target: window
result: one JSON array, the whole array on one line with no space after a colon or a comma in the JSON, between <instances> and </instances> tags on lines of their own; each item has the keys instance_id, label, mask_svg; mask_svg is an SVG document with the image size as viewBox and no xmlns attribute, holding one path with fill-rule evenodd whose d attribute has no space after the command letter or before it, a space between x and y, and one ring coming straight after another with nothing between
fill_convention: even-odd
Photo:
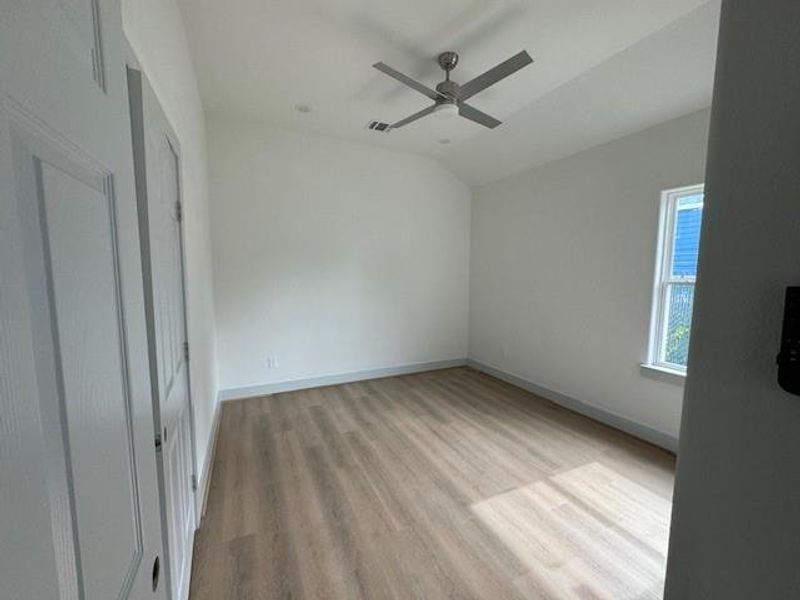
<instances>
[{"instance_id":1,"label":"window","mask_svg":"<svg viewBox=\"0 0 800 600\"><path fill-rule=\"evenodd\" d=\"M699 185L662 192L659 244L657 260L648 365L672 371L686 372L697 267L704 194L704 187Z\"/></svg>"}]
</instances>

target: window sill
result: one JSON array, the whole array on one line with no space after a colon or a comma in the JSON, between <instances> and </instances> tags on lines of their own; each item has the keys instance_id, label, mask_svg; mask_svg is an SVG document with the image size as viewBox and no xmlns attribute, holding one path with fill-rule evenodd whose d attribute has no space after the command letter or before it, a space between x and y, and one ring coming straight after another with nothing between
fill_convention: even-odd
<instances>
[{"instance_id":1,"label":"window sill","mask_svg":"<svg viewBox=\"0 0 800 600\"><path fill-rule=\"evenodd\" d=\"M643 375L656 380L682 386L685 384L686 374L685 372L658 365L644 363L640 365L640 369Z\"/></svg>"}]
</instances>

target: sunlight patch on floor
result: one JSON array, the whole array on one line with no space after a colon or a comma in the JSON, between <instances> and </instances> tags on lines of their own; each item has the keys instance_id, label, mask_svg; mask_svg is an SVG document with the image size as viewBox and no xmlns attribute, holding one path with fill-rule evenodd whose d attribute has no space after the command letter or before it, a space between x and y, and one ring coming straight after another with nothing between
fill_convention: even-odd
<instances>
[{"instance_id":1,"label":"sunlight patch on floor","mask_svg":"<svg viewBox=\"0 0 800 600\"><path fill-rule=\"evenodd\" d=\"M612 600L661 598L666 561L671 505L667 500L597 461L473 504L472 510L530 569L514 582L522 593L537 597L567 599L599 598Z\"/></svg>"}]
</instances>

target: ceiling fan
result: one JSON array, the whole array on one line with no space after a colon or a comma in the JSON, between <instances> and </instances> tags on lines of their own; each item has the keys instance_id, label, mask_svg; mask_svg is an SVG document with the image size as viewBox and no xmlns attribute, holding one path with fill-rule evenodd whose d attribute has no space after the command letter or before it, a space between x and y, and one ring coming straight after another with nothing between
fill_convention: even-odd
<instances>
[{"instance_id":1,"label":"ceiling fan","mask_svg":"<svg viewBox=\"0 0 800 600\"><path fill-rule=\"evenodd\" d=\"M460 85L450 80L450 72L458 65L459 55L452 51L443 52L438 57L438 64L446 73L445 80L438 84L434 90L416 81L381 62L375 63L373 67L417 91L434 101L434 104L414 114L391 125L391 129L399 128L433 113L457 114L479 124L492 129L500 125L500 121L466 103L468 99L533 62L529 54L524 50L464 84Z\"/></svg>"}]
</instances>

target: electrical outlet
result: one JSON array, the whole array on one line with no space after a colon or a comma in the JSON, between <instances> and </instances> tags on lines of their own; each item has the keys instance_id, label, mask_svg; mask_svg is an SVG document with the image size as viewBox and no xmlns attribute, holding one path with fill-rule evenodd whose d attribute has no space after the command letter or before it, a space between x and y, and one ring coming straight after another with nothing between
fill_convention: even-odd
<instances>
[{"instance_id":1,"label":"electrical outlet","mask_svg":"<svg viewBox=\"0 0 800 600\"><path fill-rule=\"evenodd\" d=\"M271 369L274 368L278 368L279 364L278 357L274 355L271 355L266 357L266 366Z\"/></svg>"}]
</instances>

